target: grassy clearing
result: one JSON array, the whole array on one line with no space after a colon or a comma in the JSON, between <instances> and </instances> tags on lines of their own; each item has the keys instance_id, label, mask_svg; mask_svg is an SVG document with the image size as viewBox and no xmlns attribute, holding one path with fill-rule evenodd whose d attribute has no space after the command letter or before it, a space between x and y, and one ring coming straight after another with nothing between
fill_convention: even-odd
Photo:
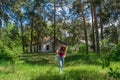
<instances>
[{"instance_id":1,"label":"grassy clearing","mask_svg":"<svg viewBox=\"0 0 120 80\"><path fill-rule=\"evenodd\" d=\"M109 70L105 69L102 69L101 64L100 57L96 55L92 55L94 54L88 56L82 55L68 55L65 60L65 64L63 73L61 75L58 70L58 65L56 60L55 59L54 54L25 54L20 57L21 60L19 61L15 61L17 62L13 65L8 62L2 61L0 63L0 80L114 80L112 78L110 79L108 76L107 71ZM116 65L119 65L120 63L117 63ZM115 63L113 63L114 65L115 65Z\"/></svg>"}]
</instances>

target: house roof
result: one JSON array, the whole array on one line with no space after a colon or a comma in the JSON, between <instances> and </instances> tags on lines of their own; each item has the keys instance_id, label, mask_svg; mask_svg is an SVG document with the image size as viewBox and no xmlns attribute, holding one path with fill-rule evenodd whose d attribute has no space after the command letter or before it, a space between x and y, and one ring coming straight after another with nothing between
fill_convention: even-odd
<instances>
[{"instance_id":1,"label":"house roof","mask_svg":"<svg viewBox=\"0 0 120 80\"><path fill-rule=\"evenodd\" d=\"M86 43L85 40L78 40L81 42L85 44ZM88 45L92 45L91 42L93 41L88 41Z\"/></svg>"},{"instance_id":2,"label":"house roof","mask_svg":"<svg viewBox=\"0 0 120 80\"><path fill-rule=\"evenodd\" d=\"M67 45L67 43L66 42L62 42L62 41L55 37L55 40L62 44ZM54 37L53 38L54 40Z\"/></svg>"},{"instance_id":3,"label":"house roof","mask_svg":"<svg viewBox=\"0 0 120 80\"><path fill-rule=\"evenodd\" d=\"M49 41L51 38L52 37L44 37L43 40L43 42Z\"/></svg>"},{"instance_id":4,"label":"house roof","mask_svg":"<svg viewBox=\"0 0 120 80\"><path fill-rule=\"evenodd\" d=\"M40 43L46 43L51 40L54 39L54 37L45 37L41 40L37 41L33 41L32 44L33 45ZM66 43L62 42L62 41L55 37L55 39L56 41L62 44L68 45Z\"/></svg>"},{"instance_id":5,"label":"house roof","mask_svg":"<svg viewBox=\"0 0 120 80\"><path fill-rule=\"evenodd\" d=\"M33 41L32 44L33 45L40 43L46 42L52 39L50 38L52 37L45 37L41 40L37 41Z\"/></svg>"}]
</instances>

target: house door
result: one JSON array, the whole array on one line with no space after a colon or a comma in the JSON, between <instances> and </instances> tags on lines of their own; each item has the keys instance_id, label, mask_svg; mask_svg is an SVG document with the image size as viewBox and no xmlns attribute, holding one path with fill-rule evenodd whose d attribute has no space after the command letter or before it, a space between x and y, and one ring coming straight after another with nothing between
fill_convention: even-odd
<instances>
[{"instance_id":1,"label":"house door","mask_svg":"<svg viewBox=\"0 0 120 80\"><path fill-rule=\"evenodd\" d=\"M37 52L37 48L38 47L34 46L34 52Z\"/></svg>"},{"instance_id":2,"label":"house door","mask_svg":"<svg viewBox=\"0 0 120 80\"><path fill-rule=\"evenodd\" d=\"M46 45L46 50L49 51L49 45Z\"/></svg>"}]
</instances>

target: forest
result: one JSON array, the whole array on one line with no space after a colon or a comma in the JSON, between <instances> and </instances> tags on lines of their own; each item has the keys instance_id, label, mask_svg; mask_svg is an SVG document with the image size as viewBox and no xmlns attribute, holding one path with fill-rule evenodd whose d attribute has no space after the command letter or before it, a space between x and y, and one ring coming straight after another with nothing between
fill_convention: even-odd
<instances>
[{"instance_id":1,"label":"forest","mask_svg":"<svg viewBox=\"0 0 120 80\"><path fill-rule=\"evenodd\" d=\"M0 0L0 80L120 80L120 0ZM67 54L65 58L64 68L63 69L63 74L59 73L58 64L56 57L57 52L55 51L58 45L56 41L66 43L67 47ZM49 50L51 51L46 51Z\"/></svg>"}]
</instances>

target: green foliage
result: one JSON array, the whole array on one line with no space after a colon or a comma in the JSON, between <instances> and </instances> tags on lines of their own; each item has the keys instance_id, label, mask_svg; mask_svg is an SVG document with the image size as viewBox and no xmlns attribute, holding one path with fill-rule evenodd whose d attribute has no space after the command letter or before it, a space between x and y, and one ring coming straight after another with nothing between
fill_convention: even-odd
<instances>
[{"instance_id":1,"label":"green foliage","mask_svg":"<svg viewBox=\"0 0 120 80\"><path fill-rule=\"evenodd\" d=\"M109 69L111 70L108 72L109 76L117 79L120 79L120 67L116 68L114 68L110 67Z\"/></svg>"},{"instance_id":2,"label":"green foliage","mask_svg":"<svg viewBox=\"0 0 120 80\"><path fill-rule=\"evenodd\" d=\"M108 67L110 67L110 68L109 69L109 73L108 71L109 76L117 79L120 79L120 67L117 67L117 66L113 68L114 67L111 67L110 66L111 62L116 62L120 61L120 44L118 44L116 48L113 50L112 49L112 53L106 56L104 56L103 60L102 58L103 68Z\"/></svg>"},{"instance_id":3,"label":"green foliage","mask_svg":"<svg viewBox=\"0 0 120 80\"><path fill-rule=\"evenodd\" d=\"M31 32L30 34L31 31L30 26L25 26L24 31L24 46L27 47L29 46L30 40L30 36Z\"/></svg>"},{"instance_id":4,"label":"green foliage","mask_svg":"<svg viewBox=\"0 0 120 80\"><path fill-rule=\"evenodd\" d=\"M111 43L110 43L108 39L103 39L101 42L100 47L101 45L101 53L106 53L104 54L109 53L107 54L113 53L111 52L115 49L116 45L117 44Z\"/></svg>"},{"instance_id":5,"label":"green foliage","mask_svg":"<svg viewBox=\"0 0 120 80\"><path fill-rule=\"evenodd\" d=\"M107 62L116 61L120 61L120 44L119 44L115 47L117 48L113 48L110 52L109 50L110 53L106 55L104 55L103 60L104 58L103 62Z\"/></svg>"},{"instance_id":6,"label":"green foliage","mask_svg":"<svg viewBox=\"0 0 120 80\"><path fill-rule=\"evenodd\" d=\"M109 67L110 65L110 59L107 57L105 56L101 58L102 68Z\"/></svg>"},{"instance_id":7,"label":"green foliage","mask_svg":"<svg viewBox=\"0 0 120 80\"><path fill-rule=\"evenodd\" d=\"M13 56L9 53L6 52L6 50L1 50L0 53L0 60L8 60L6 61L13 59Z\"/></svg>"},{"instance_id":8,"label":"green foliage","mask_svg":"<svg viewBox=\"0 0 120 80\"><path fill-rule=\"evenodd\" d=\"M72 53L72 46L68 46L67 53L70 54Z\"/></svg>"},{"instance_id":9,"label":"green foliage","mask_svg":"<svg viewBox=\"0 0 120 80\"><path fill-rule=\"evenodd\" d=\"M85 53L86 51L86 45L84 44L80 44L79 47L79 53Z\"/></svg>"},{"instance_id":10,"label":"green foliage","mask_svg":"<svg viewBox=\"0 0 120 80\"><path fill-rule=\"evenodd\" d=\"M67 51L69 54L74 53L76 53L80 54L80 53L84 54L86 52L86 48L85 44L79 43L81 44L77 44L73 46L68 46L68 50Z\"/></svg>"},{"instance_id":11,"label":"green foliage","mask_svg":"<svg viewBox=\"0 0 120 80\"><path fill-rule=\"evenodd\" d=\"M116 61L120 61L120 44L118 44L115 50L113 50L112 54L109 56L111 60Z\"/></svg>"},{"instance_id":12,"label":"green foliage","mask_svg":"<svg viewBox=\"0 0 120 80\"><path fill-rule=\"evenodd\" d=\"M12 63L16 62L15 61L15 60L19 54L20 52L21 54L21 44L20 46L21 42L20 35L18 28L14 25L12 24L8 24L8 26L6 27L4 27L2 37L0 41L0 60L4 60L9 61Z\"/></svg>"},{"instance_id":13,"label":"green foliage","mask_svg":"<svg viewBox=\"0 0 120 80\"><path fill-rule=\"evenodd\" d=\"M13 50L14 48L15 47L21 46L20 45L20 41L21 43L20 39L21 41L19 31L17 27L18 26L16 26L12 24L8 24L8 26L4 28L3 33L2 41L3 41L4 46L6 46L10 49Z\"/></svg>"},{"instance_id":14,"label":"green foliage","mask_svg":"<svg viewBox=\"0 0 120 80\"><path fill-rule=\"evenodd\" d=\"M11 58L10 54L8 54L8 51L6 47L4 46L2 41L0 41L0 60L4 60L2 59L6 60L10 60L12 57Z\"/></svg>"}]
</instances>

